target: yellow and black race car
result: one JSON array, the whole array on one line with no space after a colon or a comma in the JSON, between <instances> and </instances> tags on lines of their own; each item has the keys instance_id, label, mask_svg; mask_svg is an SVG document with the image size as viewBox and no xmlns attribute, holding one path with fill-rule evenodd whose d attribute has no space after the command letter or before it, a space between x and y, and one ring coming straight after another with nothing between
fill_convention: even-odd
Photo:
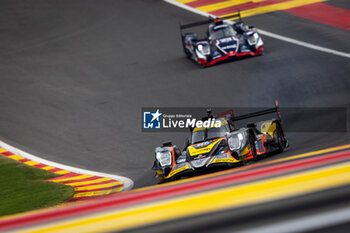
<instances>
[{"instance_id":1,"label":"yellow and black race car","mask_svg":"<svg viewBox=\"0 0 350 233\"><path fill-rule=\"evenodd\" d=\"M184 150L180 151L178 147L170 142L165 142L162 147L155 148L155 161L152 169L155 170L160 182L168 181L178 179L194 173L203 171L212 167L221 166L232 167L244 164L248 160L256 160L270 152L282 152L288 145L282 126L282 120L277 101L275 101L275 107L261 111L234 117L233 112L228 116L220 117L220 115L214 116L208 110L208 116L203 119L208 119L216 117L216 121L221 121L221 127L202 127L192 128L190 137L186 140ZM277 112L278 119L274 119L259 121L255 123L248 124L247 127L239 128L235 127L234 122L240 120L263 115Z\"/></svg>"}]
</instances>

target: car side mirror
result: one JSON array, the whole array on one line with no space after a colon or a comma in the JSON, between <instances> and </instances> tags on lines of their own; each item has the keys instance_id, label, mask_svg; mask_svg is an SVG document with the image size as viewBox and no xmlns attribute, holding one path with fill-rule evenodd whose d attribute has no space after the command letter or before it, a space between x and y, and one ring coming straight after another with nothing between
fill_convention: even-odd
<instances>
[{"instance_id":1,"label":"car side mirror","mask_svg":"<svg viewBox=\"0 0 350 233\"><path fill-rule=\"evenodd\" d=\"M171 147L172 146L172 142L170 141L166 141L162 143L163 147Z\"/></svg>"}]
</instances>

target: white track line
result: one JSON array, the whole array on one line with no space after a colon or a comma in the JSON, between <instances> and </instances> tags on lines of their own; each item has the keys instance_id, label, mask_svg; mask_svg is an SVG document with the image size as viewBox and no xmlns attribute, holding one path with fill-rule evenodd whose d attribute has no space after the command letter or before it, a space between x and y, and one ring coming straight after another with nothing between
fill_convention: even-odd
<instances>
[{"instance_id":1,"label":"white track line","mask_svg":"<svg viewBox=\"0 0 350 233\"><path fill-rule=\"evenodd\" d=\"M41 158L28 153L12 146L0 140L0 147L1 147L13 153L21 156L27 159L57 168L80 174L84 174L88 175L99 176L108 178L121 181L124 185L124 187L123 191L126 191L132 189L134 182L130 179L126 177L110 174L97 172L78 168L54 162L47 160Z\"/></svg>"},{"instance_id":2,"label":"white track line","mask_svg":"<svg viewBox=\"0 0 350 233\"><path fill-rule=\"evenodd\" d=\"M203 16L208 17L210 16L215 17L214 15L198 10L194 8L181 3L176 1L177 0L163 0L166 2L176 6L192 12Z\"/></svg>"},{"instance_id":3,"label":"white track line","mask_svg":"<svg viewBox=\"0 0 350 233\"><path fill-rule=\"evenodd\" d=\"M270 37L284 41L298 45L323 52L329 53L335 55L341 56L343 57L350 58L350 53L341 52L336 50L330 49L315 45L305 42L294 39L269 32L264 30L258 29L259 33L264 35Z\"/></svg>"},{"instance_id":4,"label":"white track line","mask_svg":"<svg viewBox=\"0 0 350 233\"><path fill-rule=\"evenodd\" d=\"M266 36L270 37L290 43L309 48L315 50L331 54L348 58L350 58L350 53L341 52L336 50L331 49L305 42L273 33L264 30L258 29L259 33ZM210 16L215 17L214 15L204 12L188 6L184 4L180 3L175 0L163 0L166 2L176 6L192 12L203 16L208 17ZM233 21L228 21L231 22Z\"/></svg>"}]
</instances>

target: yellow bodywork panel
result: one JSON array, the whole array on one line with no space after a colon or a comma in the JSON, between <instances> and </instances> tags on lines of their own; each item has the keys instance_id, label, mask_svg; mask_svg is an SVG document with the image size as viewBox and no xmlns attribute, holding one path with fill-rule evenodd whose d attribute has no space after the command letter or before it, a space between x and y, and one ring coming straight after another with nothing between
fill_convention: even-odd
<instances>
[{"instance_id":1,"label":"yellow bodywork panel","mask_svg":"<svg viewBox=\"0 0 350 233\"><path fill-rule=\"evenodd\" d=\"M263 123L262 122L260 129L261 132L265 134L270 135L272 138L274 134L274 133L276 130L276 122L271 121L267 121Z\"/></svg>"},{"instance_id":2,"label":"yellow bodywork panel","mask_svg":"<svg viewBox=\"0 0 350 233\"><path fill-rule=\"evenodd\" d=\"M209 153L216 144L222 140L218 139L217 140L209 141L193 145L188 147L188 149L190 156L196 156L196 155Z\"/></svg>"},{"instance_id":3,"label":"yellow bodywork panel","mask_svg":"<svg viewBox=\"0 0 350 233\"><path fill-rule=\"evenodd\" d=\"M240 161L230 158L224 158L220 159L216 159L211 163L225 163L223 162L229 163L233 163L240 162Z\"/></svg>"},{"instance_id":4,"label":"yellow bodywork panel","mask_svg":"<svg viewBox=\"0 0 350 233\"><path fill-rule=\"evenodd\" d=\"M176 174L185 170L189 169L191 168L187 165L183 167L172 171L168 176L169 177L165 177L168 178L175 175Z\"/></svg>"},{"instance_id":5,"label":"yellow bodywork panel","mask_svg":"<svg viewBox=\"0 0 350 233\"><path fill-rule=\"evenodd\" d=\"M242 156L247 155L250 149L250 145L248 144L241 152L241 154Z\"/></svg>"}]
</instances>

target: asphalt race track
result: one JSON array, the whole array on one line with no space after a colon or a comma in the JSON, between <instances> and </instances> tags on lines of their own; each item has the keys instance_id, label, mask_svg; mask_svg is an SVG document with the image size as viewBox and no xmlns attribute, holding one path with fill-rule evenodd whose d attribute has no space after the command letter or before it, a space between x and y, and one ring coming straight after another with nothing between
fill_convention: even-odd
<instances>
[{"instance_id":1,"label":"asphalt race track","mask_svg":"<svg viewBox=\"0 0 350 233\"><path fill-rule=\"evenodd\" d=\"M350 107L350 59L310 49L264 36L265 54L259 57L243 59L203 69L184 57L178 29L179 22L192 22L204 18L159 0L114 1L110 0L41 1L1 0L0 5L0 105L2 110L0 116L0 139L21 149L50 160L82 168L112 173L129 177L135 181L135 188L157 184L151 169L154 157L154 148L164 141L169 139L181 147L186 134L180 133L141 133L141 107L271 107L276 98L282 107ZM350 53L350 31L318 23L283 12L277 12L246 18L245 22L258 28L327 48ZM291 146L287 152L262 160L266 161L310 151L350 143L349 132L323 132L289 132L288 137ZM344 0L330 0L328 4L350 9L349 3ZM350 123L348 110L347 124Z\"/></svg>"}]
</instances>

